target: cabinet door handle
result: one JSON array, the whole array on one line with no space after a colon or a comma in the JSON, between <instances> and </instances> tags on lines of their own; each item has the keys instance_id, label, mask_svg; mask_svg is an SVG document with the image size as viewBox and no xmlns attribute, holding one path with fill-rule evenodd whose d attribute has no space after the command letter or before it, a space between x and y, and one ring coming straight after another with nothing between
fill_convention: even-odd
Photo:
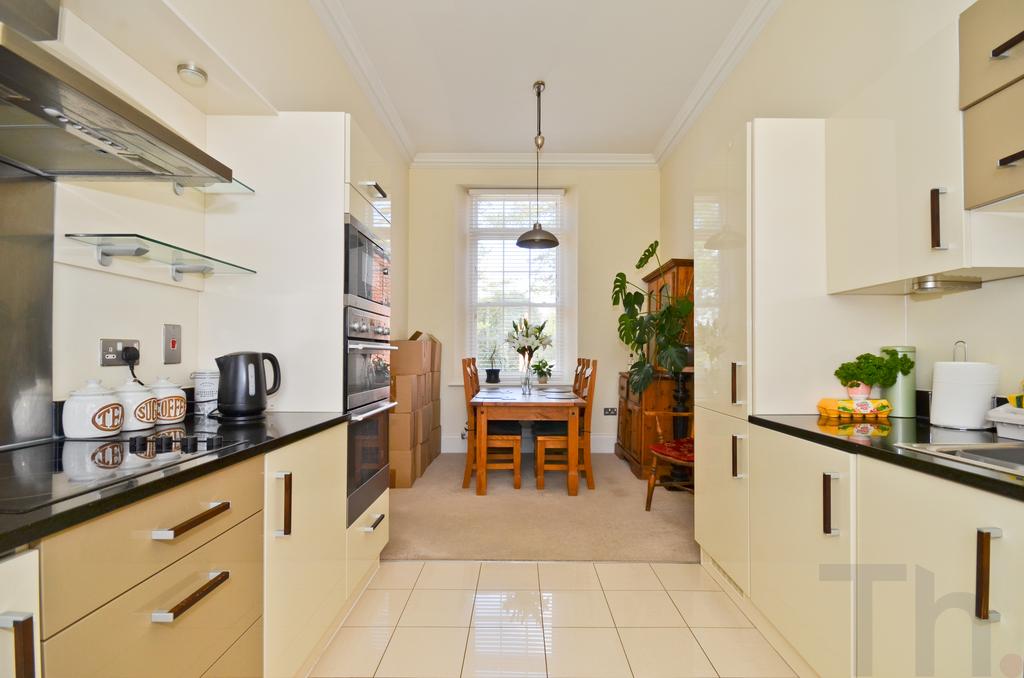
<instances>
[{"instance_id":1,"label":"cabinet door handle","mask_svg":"<svg viewBox=\"0 0 1024 678\"><path fill-rule=\"evenodd\" d=\"M991 59L998 59L1005 58L1009 55L1005 53L1014 47L1024 42L1024 31L1022 31L1005 42L994 48L991 52Z\"/></svg>"},{"instance_id":2,"label":"cabinet door handle","mask_svg":"<svg viewBox=\"0 0 1024 678\"><path fill-rule=\"evenodd\" d=\"M990 609L991 546L991 540L1002 538L1002 529L994 527L977 529L976 558L976 581L975 614L977 619L992 622L1000 621L1000 612Z\"/></svg>"},{"instance_id":3,"label":"cabinet door handle","mask_svg":"<svg viewBox=\"0 0 1024 678\"><path fill-rule=\"evenodd\" d=\"M220 514L225 512L230 509L231 505L230 501L217 501L209 504L209 508L201 513L185 520L171 528L153 530L150 537L154 540L172 541L183 534Z\"/></svg>"},{"instance_id":4,"label":"cabinet door handle","mask_svg":"<svg viewBox=\"0 0 1024 678\"><path fill-rule=\"evenodd\" d=\"M730 404L735 405L740 405L744 404L743 401L738 399L738 368L746 363L740 362L735 362L731 362L731 393Z\"/></svg>"},{"instance_id":5,"label":"cabinet door handle","mask_svg":"<svg viewBox=\"0 0 1024 678\"><path fill-rule=\"evenodd\" d=\"M284 483L283 516L283 528L274 532L274 536L279 537L291 535L292 529L292 472L276 472L274 478L283 479Z\"/></svg>"},{"instance_id":6,"label":"cabinet door handle","mask_svg":"<svg viewBox=\"0 0 1024 678\"><path fill-rule=\"evenodd\" d=\"M744 477L739 471L739 457L738 453L739 441L745 438L745 436L733 434L731 437L731 478L740 479Z\"/></svg>"},{"instance_id":7,"label":"cabinet door handle","mask_svg":"<svg viewBox=\"0 0 1024 678\"><path fill-rule=\"evenodd\" d=\"M33 614L25 612L7 611L0 614L0 628L13 630L14 652L14 678L33 678L35 674Z\"/></svg>"},{"instance_id":8,"label":"cabinet door handle","mask_svg":"<svg viewBox=\"0 0 1024 678\"><path fill-rule=\"evenodd\" d=\"M1015 153L1000 159L999 159L997 164L998 168L1003 168L1010 167L1023 160L1024 160L1024 149Z\"/></svg>"},{"instance_id":9,"label":"cabinet door handle","mask_svg":"<svg viewBox=\"0 0 1024 678\"><path fill-rule=\"evenodd\" d=\"M839 479L839 474L825 472L822 475L822 498L823 534L827 536L837 536L841 533L838 528L834 528L832 524L832 481Z\"/></svg>"},{"instance_id":10,"label":"cabinet door handle","mask_svg":"<svg viewBox=\"0 0 1024 678\"><path fill-rule=\"evenodd\" d=\"M229 571L208 572L209 580L198 589L190 594L168 610L158 610L151 613L151 623L172 623L189 609L229 579Z\"/></svg>"},{"instance_id":11,"label":"cabinet door handle","mask_svg":"<svg viewBox=\"0 0 1024 678\"><path fill-rule=\"evenodd\" d=\"M930 194L930 214L931 236L931 249L936 250L944 250L949 249L942 244L941 233L941 222L940 195L947 193L946 188L940 187L931 189Z\"/></svg>"},{"instance_id":12,"label":"cabinet door handle","mask_svg":"<svg viewBox=\"0 0 1024 678\"><path fill-rule=\"evenodd\" d=\"M382 513L377 515L373 523L369 526L365 526L359 529L363 532L371 533L375 531L378 527L385 519L385 514Z\"/></svg>"}]
</instances>

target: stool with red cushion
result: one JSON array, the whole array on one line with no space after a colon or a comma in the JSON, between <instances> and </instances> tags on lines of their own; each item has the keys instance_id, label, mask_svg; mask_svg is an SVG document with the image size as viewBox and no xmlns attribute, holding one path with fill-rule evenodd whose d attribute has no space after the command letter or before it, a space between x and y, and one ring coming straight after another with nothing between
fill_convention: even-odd
<instances>
[{"instance_id":1,"label":"stool with red cushion","mask_svg":"<svg viewBox=\"0 0 1024 678\"><path fill-rule=\"evenodd\" d=\"M695 457L694 448L694 441L692 437L656 443L651 446L652 460L648 483L646 499L646 510L650 511L655 487L663 487L688 491L692 493L694 488L692 471ZM673 468L684 468L689 469L689 479L674 479L671 475L662 480L658 474L659 461Z\"/></svg>"}]
</instances>

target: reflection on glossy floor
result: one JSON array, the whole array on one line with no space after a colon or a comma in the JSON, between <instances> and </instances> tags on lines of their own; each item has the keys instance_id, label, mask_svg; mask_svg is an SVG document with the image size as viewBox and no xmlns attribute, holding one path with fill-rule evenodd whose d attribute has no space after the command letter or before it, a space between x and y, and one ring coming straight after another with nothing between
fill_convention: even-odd
<instances>
[{"instance_id":1,"label":"reflection on glossy floor","mask_svg":"<svg viewBox=\"0 0 1024 678\"><path fill-rule=\"evenodd\" d=\"M672 678L681 677L782 678L795 674L700 565L652 563L390 561L383 564L315 669L313 678L404 677L444 678L462 676L584 678Z\"/></svg>"}]
</instances>

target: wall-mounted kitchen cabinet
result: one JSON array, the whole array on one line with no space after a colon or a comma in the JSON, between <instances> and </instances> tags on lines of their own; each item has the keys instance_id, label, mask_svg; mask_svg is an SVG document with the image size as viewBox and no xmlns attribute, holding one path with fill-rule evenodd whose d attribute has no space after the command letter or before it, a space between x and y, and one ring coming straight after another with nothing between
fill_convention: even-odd
<instances>
[{"instance_id":1,"label":"wall-mounted kitchen cabinet","mask_svg":"<svg viewBox=\"0 0 1024 678\"><path fill-rule=\"evenodd\" d=\"M964 135L966 204L970 208L982 206L1024 193L1024 82L1018 82L964 111Z\"/></svg>"},{"instance_id":2,"label":"wall-mounted kitchen cabinet","mask_svg":"<svg viewBox=\"0 0 1024 678\"><path fill-rule=\"evenodd\" d=\"M960 18L959 38L960 42L960 108L966 109L1024 77L1024 4L1016 0L979 0L963 12Z\"/></svg>"},{"instance_id":3,"label":"wall-mounted kitchen cabinet","mask_svg":"<svg viewBox=\"0 0 1024 678\"><path fill-rule=\"evenodd\" d=\"M906 294L914 291L914 280L926 275L987 281L1024 275L1024 229L1007 227L1005 214L965 211L964 168L964 125L958 104L958 38L956 6L938 8L935 22L909 22L901 29L886 34L888 42L879 47L895 55L888 68L827 121L827 254L829 293ZM997 147L1012 145L1005 132L1007 120L998 131L991 121L985 134L991 142L975 151L992 160L976 172L988 181L1011 179L1008 174L996 175ZM1012 194L1006 187L985 189L991 199L983 201L971 195L972 150L968 141L968 207ZM972 125L970 114L965 120L969 131Z\"/></svg>"},{"instance_id":4,"label":"wall-mounted kitchen cabinet","mask_svg":"<svg viewBox=\"0 0 1024 678\"><path fill-rule=\"evenodd\" d=\"M267 676L296 676L333 628L346 603L346 468L347 425L340 425L265 455L265 507L264 546L266 556L264 590L264 671Z\"/></svg>"},{"instance_id":5,"label":"wall-mounted kitchen cabinet","mask_svg":"<svg viewBox=\"0 0 1024 678\"><path fill-rule=\"evenodd\" d=\"M984 492L938 478L863 457L858 460L857 549L859 563L858 600L871 603L858 608L857 656L858 675L887 678L1020 675L1019 657L1024 646L1024 602L1020 590L1020 563L1024 561L1024 505L1019 501Z\"/></svg>"},{"instance_id":6,"label":"wall-mounted kitchen cabinet","mask_svg":"<svg viewBox=\"0 0 1024 678\"><path fill-rule=\"evenodd\" d=\"M391 207L391 194L394 181L389 165L372 145L355 121L348 117L346 128L346 143L349 150L346 165L346 180L349 192L349 211L361 224L370 229L377 238L386 245L390 245Z\"/></svg>"}]
</instances>

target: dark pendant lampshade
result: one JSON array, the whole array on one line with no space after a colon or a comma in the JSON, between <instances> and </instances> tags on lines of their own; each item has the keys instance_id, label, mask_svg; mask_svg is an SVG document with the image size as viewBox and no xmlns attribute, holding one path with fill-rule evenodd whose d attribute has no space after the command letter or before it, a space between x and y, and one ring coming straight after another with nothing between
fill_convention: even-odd
<instances>
[{"instance_id":1,"label":"dark pendant lampshade","mask_svg":"<svg viewBox=\"0 0 1024 678\"><path fill-rule=\"evenodd\" d=\"M539 222L534 224L532 228L519 236L517 240L517 246L532 249L544 249L557 247L559 242L556 236L548 231L544 230Z\"/></svg>"}]
</instances>

